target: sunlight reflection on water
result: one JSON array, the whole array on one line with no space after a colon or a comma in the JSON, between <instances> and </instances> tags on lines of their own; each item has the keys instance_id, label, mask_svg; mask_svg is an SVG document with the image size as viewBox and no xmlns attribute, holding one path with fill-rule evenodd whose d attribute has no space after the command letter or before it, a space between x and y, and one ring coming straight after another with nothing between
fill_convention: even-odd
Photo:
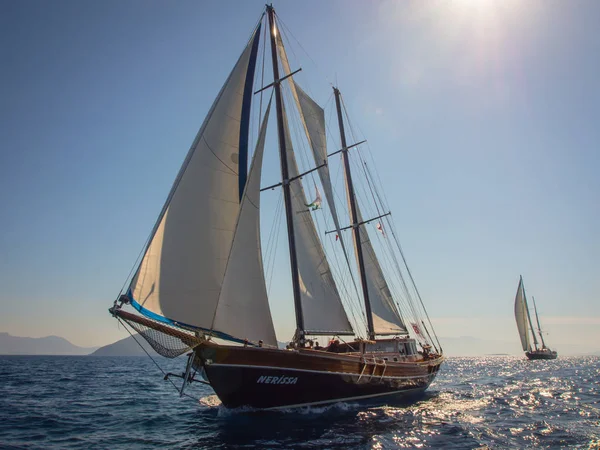
<instances>
[{"instance_id":1,"label":"sunlight reflection on water","mask_svg":"<svg viewBox=\"0 0 600 450\"><path fill-rule=\"evenodd\" d=\"M24 448L206 448L520 448L532 446L594 448L600 438L600 358L561 358L557 360L532 362L510 357L478 358L451 358L443 367L437 380L421 400L415 403L380 407L367 407L352 403L278 411L227 410L210 389L204 386L192 387L187 393L195 395L198 401L182 398L162 378L148 360L141 358L39 357L22 358L0 357L0 447L15 446ZM44 374L33 382L22 373Z\"/></svg>"}]
</instances>

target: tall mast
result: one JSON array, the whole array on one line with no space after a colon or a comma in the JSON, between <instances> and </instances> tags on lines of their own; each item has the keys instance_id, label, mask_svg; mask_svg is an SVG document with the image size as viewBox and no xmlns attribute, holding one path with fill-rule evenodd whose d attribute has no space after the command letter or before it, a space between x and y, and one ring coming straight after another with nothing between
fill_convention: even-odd
<instances>
[{"instance_id":1,"label":"tall mast","mask_svg":"<svg viewBox=\"0 0 600 450\"><path fill-rule=\"evenodd\" d=\"M524 287L524 283L521 275L521 287L523 291L523 298L527 314L528 320L533 338L534 343L536 350L538 345L537 340L531 318L526 298L526 295Z\"/></svg>"},{"instance_id":2,"label":"tall mast","mask_svg":"<svg viewBox=\"0 0 600 450\"><path fill-rule=\"evenodd\" d=\"M535 299L536 298L532 297L534 307L535 317L536 315L536 320L538 327L538 332L541 339L543 348L545 348L545 344L541 330L540 321L539 323L539 318L535 301Z\"/></svg>"},{"instance_id":3,"label":"tall mast","mask_svg":"<svg viewBox=\"0 0 600 450\"><path fill-rule=\"evenodd\" d=\"M278 62L277 39L276 40L277 31L274 14L274 9L271 5L267 5L267 11L269 20L272 61L276 106L278 135L281 165L282 185L286 215L292 283L297 328L295 338L302 344L304 341L304 322L302 310L298 267L293 220L293 212L291 202L291 198L285 133L283 117L283 109Z\"/></svg>"},{"instance_id":4,"label":"tall mast","mask_svg":"<svg viewBox=\"0 0 600 450\"><path fill-rule=\"evenodd\" d=\"M339 89L333 88L335 94L336 106L342 146L342 155L347 183L348 195L350 204L353 233L357 255L366 313L367 321L368 335L369 339L375 339L375 334L371 306L369 298L367 281L361 242L360 235L360 227L357 215L356 202L352 180L345 133L341 106Z\"/></svg>"}]
</instances>

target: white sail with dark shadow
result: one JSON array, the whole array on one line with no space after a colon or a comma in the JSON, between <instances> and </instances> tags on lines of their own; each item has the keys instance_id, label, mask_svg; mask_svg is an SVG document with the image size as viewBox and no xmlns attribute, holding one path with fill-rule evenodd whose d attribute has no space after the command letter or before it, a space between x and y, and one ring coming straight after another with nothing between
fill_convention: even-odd
<instances>
[{"instance_id":1,"label":"white sail with dark shadow","mask_svg":"<svg viewBox=\"0 0 600 450\"><path fill-rule=\"evenodd\" d=\"M207 330L211 328L221 290L240 209L240 201L246 183L250 105L260 30L258 27L237 62L211 108L191 147L155 226L139 267L130 285L129 293L133 306L144 314L157 320L175 322Z\"/></svg>"},{"instance_id":2,"label":"white sail with dark shadow","mask_svg":"<svg viewBox=\"0 0 600 450\"><path fill-rule=\"evenodd\" d=\"M271 103L269 102L261 128L242 201L232 246L224 278L212 329L218 332L247 339L253 343L262 340L267 345L277 346L277 342L269 306L264 275L260 236L260 183L265 139Z\"/></svg>"}]
</instances>

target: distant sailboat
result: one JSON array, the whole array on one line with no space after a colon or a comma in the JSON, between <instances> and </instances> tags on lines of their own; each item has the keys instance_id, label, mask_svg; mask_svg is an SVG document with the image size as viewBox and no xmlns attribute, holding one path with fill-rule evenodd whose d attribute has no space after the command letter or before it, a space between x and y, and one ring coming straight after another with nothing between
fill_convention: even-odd
<instances>
[{"instance_id":1,"label":"distant sailboat","mask_svg":"<svg viewBox=\"0 0 600 450\"><path fill-rule=\"evenodd\" d=\"M537 329L538 334L541 341L541 348L538 342L529 311L523 280L521 275L515 299L515 317L523 349L528 359L557 359L557 352L552 350L546 346L542 332L535 302L533 298L535 316L538 328ZM531 345L530 334L533 340L533 346Z\"/></svg>"},{"instance_id":2,"label":"distant sailboat","mask_svg":"<svg viewBox=\"0 0 600 450\"><path fill-rule=\"evenodd\" d=\"M226 407L276 408L322 404L351 400L378 399L382 402L423 392L433 381L444 358L435 334L407 266L408 281L400 274L396 286L390 282L390 272L401 273L402 251L395 238L389 211L364 221L354 190L348 152L361 143L346 145L340 90L334 90L342 148L330 155L342 153L350 224L341 226L328 167L324 111L291 77L297 72L291 72L273 7L266 6L274 82L259 90L274 89L281 176L280 183L261 189L260 182L271 102L265 107L251 164L248 170L250 112L257 55L262 23L261 19L198 132L155 225L127 291L116 300L109 312L141 334L160 355L173 358L190 351L181 389L194 380L209 383ZM291 287L296 323L296 332L287 349L278 348L265 280L260 234L261 191L281 188L283 193L291 274ZM359 313L366 325L366 334L351 325L338 288L341 282L333 274L312 214L321 208L324 199L335 227L335 245L350 269L359 272L363 310ZM288 112L295 107L306 136L316 167L301 174L292 144ZM378 220L379 239L398 251L401 258L385 253L391 269L384 273L366 226ZM315 187L316 199L310 204L301 178L316 170L322 188ZM353 235L356 266L352 263L342 235L346 230ZM332 338L328 347L313 346L313 338L324 335ZM286 80L288 105L284 101L282 80ZM383 236L382 222L391 233ZM407 305L401 314L400 301ZM341 336L353 337L345 343Z\"/></svg>"}]
</instances>

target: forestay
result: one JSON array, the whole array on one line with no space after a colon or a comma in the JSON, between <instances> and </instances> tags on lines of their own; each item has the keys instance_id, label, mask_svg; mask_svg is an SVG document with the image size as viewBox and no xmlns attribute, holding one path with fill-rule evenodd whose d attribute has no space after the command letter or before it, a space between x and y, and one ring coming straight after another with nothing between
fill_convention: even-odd
<instances>
[{"instance_id":1,"label":"forestay","mask_svg":"<svg viewBox=\"0 0 600 450\"><path fill-rule=\"evenodd\" d=\"M145 314L159 320L173 321L204 329L211 328L223 282L240 209L240 195L246 183L246 167L250 105L260 29L260 25L247 45L212 106L191 147L156 224L139 267L130 285L133 306Z\"/></svg>"},{"instance_id":2,"label":"forestay","mask_svg":"<svg viewBox=\"0 0 600 450\"><path fill-rule=\"evenodd\" d=\"M518 329L522 345L523 351L529 351L532 349L528 329L528 314L526 300L524 295L523 282L521 277L518 287L515 299L515 316Z\"/></svg>"},{"instance_id":3,"label":"forestay","mask_svg":"<svg viewBox=\"0 0 600 450\"><path fill-rule=\"evenodd\" d=\"M260 239L260 184L264 145L271 102L269 102L260 132L242 201L232 246L212 329L216 331L244 338L254 342L261 340L266 344L278 346L270 312L265 282Z\"/></svg>"}]
</instances>

